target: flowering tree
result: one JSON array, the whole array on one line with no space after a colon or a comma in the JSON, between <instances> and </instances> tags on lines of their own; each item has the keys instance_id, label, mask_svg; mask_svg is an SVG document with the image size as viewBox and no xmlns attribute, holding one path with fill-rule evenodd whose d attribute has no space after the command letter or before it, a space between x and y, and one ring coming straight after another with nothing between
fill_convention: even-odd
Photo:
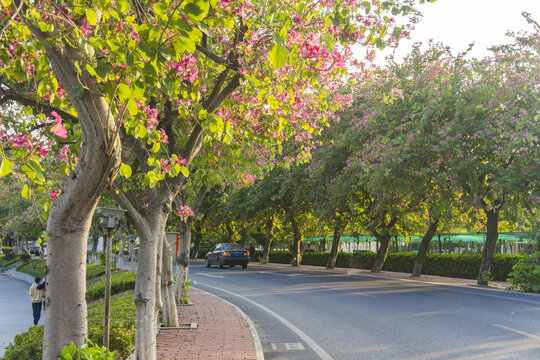
<instances>
[{"instance_id":1,"label":"flowering tree","mask_svg":"<svg viewBox=\"0 0 540 360\"><path fill-rule=\"evenodd\" d=\"M143 171L142 184L148 186L146 216L128 199L121 200L142 237L140 265L142 269L155 269L165 222L175 195L186 183L188 168L207 139L229 143L241 138L236 151L251 147L265 157L291 136L305 142L337 106L349 100L333 92L351 59L350 45L357 44L381 48L394 42L408 30L394 25L392 15L403 14L414 17L410 2L328 2L258 4L240 1L168 1L144 4L121 0L86 3L71 1L61 4L46 2L20 3L4 0L1 14L2 102L23 104L32 116L30 121L46 135L65 140L55 151L69 151L74 157L73 166L64 166L65 181L51 208L47 229L51 239L47 281L49 298L44 345L44 359L58 358L62 347L72 341L79 345L85 341L87 332L84 299L85 246L91 216L102 191L111 184L119 170L126 175ZM137 358L155 359L153 321L156 311L155 276L151 274L148 282L137 284ZM15 160L30 167L35 179L41 180L43 173L38 166L41 144L22 129L17 132L29 145L23 150L4 154L1 175L7 174ZM124 156L134 158L120 167L120 134L124 135L127 147ZM166 179L167 185L157 184Z\"/></svg>"}]
</instances>

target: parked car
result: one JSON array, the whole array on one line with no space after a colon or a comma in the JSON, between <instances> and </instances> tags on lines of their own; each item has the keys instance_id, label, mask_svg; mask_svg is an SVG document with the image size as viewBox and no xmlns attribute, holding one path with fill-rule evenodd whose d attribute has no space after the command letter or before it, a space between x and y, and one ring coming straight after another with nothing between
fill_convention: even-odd
<instances>
[{"instance_id":1,"label":"parked car","mask_svg":"<svg viewBox=\"0 0 540 360\"><path fill-rule=\"evenodd\" d=\"M233 268L236 265L241 265L243 269L247 268L249 260L249 251L245 250L241 245L232 243L221 243L212 247L208 252L205 257L205 261L206 267L210 267L211 265L215 265L221 269L224 265L228 265Z\"/></svg>"},{"instance_id":2,"label":"parked car","mask_svg":"<svg viewBox=\"0 0 540 360\"><path fill-rule=\"evenodd\" d=\"M29 250L30 254L38 255L39 256L41 252L41 248L40 246L35 244L31 244Z\"/></svg>"}]
</instances>

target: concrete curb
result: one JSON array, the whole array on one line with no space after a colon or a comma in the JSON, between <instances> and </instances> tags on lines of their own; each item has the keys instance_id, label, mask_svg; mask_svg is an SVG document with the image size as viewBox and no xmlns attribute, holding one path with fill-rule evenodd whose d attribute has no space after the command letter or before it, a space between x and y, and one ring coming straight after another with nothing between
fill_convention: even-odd
<instances>
[{"instance_id":1,"label":"concrete curb","mask_svg":"<svg viewBox=\"0 0 540 360\"><path fill-rule=\"evenodd\" d=\"M12 277L26 282L30 284L33 284L35 281L35 277L29 274L24 273L16 271L17 270L10 270L7 274Z\"/></svg>"},{"instance_id":2,"label":"concrete curb","mask_svg":"<svg viewBox=\"0 0 540 360\"><path fill-rule=\"evenodd\" d=\"M200 287L193 286L193 288L212 296L228 304L236 310L247 322L253 337L257 360L264 360L264 354L261 341L254 324L250 318L237 306L226 300L218 296L205 291L199 288Z\"/></svg>"}]
</instances>

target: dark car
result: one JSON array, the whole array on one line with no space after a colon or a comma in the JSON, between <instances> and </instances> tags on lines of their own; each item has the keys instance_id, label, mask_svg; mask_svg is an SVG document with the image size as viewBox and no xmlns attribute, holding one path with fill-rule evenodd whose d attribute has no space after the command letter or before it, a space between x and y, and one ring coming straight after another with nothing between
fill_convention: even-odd
<instances>
[{"instance_id":1,"label":"dark car","mask_svg":"<svg viewBox=\"0 0 540 360\"><path fill-rule=\"evenodd\" d=\"M39 245L33 244L31 246L30 244L29 250L30 254L38 255L39 256L41 252L41 247Z\"/></svg>"},{"instance_id":2,"label":"dark car","mask_svg":"<svg viewBox=\"0 0 540 360\"><path fill-rule=\"evenodd\" d=\"M245 250L241 245L232 243L222 243L214 246L209 250L205 257L205 261L206 267L210 267L212 265L217 265L218 268L223 268L224 265L228 265L233 268L236 265L241 265L243 269L247 268L249 260L249 251Z\"/></svg>"}]
</instances>

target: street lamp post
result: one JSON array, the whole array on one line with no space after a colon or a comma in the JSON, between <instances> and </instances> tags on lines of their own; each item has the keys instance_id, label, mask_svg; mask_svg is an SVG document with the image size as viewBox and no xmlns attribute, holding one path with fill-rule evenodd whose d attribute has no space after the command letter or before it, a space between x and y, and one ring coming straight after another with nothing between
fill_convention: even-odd
<instances>
[{"instance_id":1,"label":"street lamp post","mask_svg":"<svg viewBox=\"0 0 540 360\"><path fill-rule=\"evenodd\" d=\"M102 223L107 230L106 249L106 272L105 279L106 277L104 306L105 310L104 321L104 331L103 344L108 350L109 346L110 315L110 304L111 282L111 269L112 247L112 230L117 226L122 214L127 210L112 208L97 207L96 212L100 219L100 223Z\"/></svg>"}]
</instances>

